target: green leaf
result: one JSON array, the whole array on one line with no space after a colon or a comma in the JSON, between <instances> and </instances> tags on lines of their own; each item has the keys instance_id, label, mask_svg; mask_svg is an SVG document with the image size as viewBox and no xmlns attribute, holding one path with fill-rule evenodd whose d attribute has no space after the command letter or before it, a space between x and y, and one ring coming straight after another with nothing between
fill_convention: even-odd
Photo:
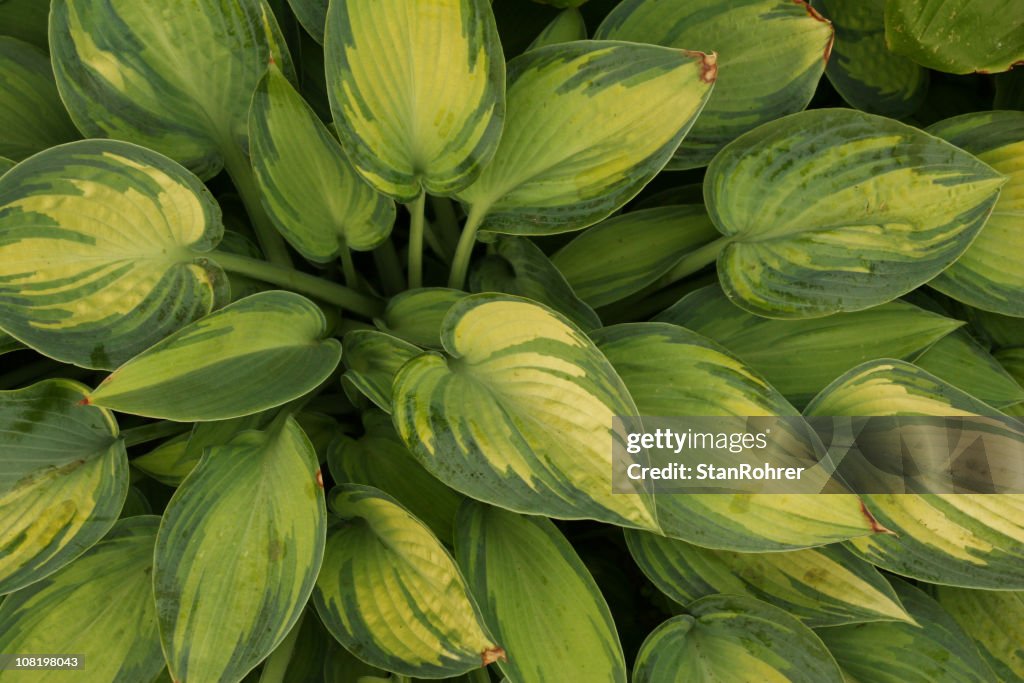
<instances>
[{"instance_id":1,"label":"green leaf","mask_svg":"<svg viewBox=\"0 0 1024 683\"><path fill-rule=\"evenodd\" d=\"M331 491L331 509L342 518L331 525L323 567L312 599L330 634L365 662L403 675L435 678L460 674L486 665L505 655L488 633L479 611L454 560L428 528L391 497L372 487L346 484Z\"/></svg>"},{"instance_id":2,"label":"green leaf","mask_svg":"<svg viewBox=\"0 0 1024 683\"><path fill-rule=\"evenodd\" d=\"M713 595L692 603L683 615L676 616L663 623L648 636L638 653L633 673L633 683L715 683L719 681L786 681L792 683L843 683L843 677L835 661L815 633L783 610L753 598L743 596Z\"/></svg>"},{"instance_id":3,"label":"green leaf","mask_svg":"<svg viewBox=\"0 0 1024 683\"><path fill-rule=\"evenodd\" d=\"M47 380L19 390L0 392L0 433L3 439L4 457L0 462L0 596L39 581L73 560L102 538L116 521L125 499L129 483L128 464L124 444L118 437L118 428L110 412L83 404L86 388L69 380Z\"/></svg>"},{"instance_id":4,"label":"green leaf","mask_svg":"<svg viewBox=\"0 0 1024 683\"><path fill-rule=\"evenodd\" d=\"M784 609L811 627L878 621L911 621L891 587L875 569L837 544L788 552L764 553L738 553L706 549L646 532L626 530L626 538L630 553L646 576L666 595L684 606L700 598L718 593L749 595Z\"/></svg>"},{"instance_id":5,"label":"green leaf","mask_svg":"<svg viewBox=\"0 0 1024 683\"><path fill-rule=\"evenodd\" d=\"M154 590L163 648L173 680L238 681L276 648L298 619L311 592L323 557L326 528L326 511L315 452L295 420L277 421L267 432L244 431L226 445L209 448L198 466L176 491L164 513L155 550Z\"/></svg>"},{"instance_id":6,"label":"green leaf","mask_svg":"<svg viewBox=\"0 0 1024 683\"><path fill-rule=\"evenodd\" d=\"M152 514L152 507L142 491L137 487L133 485L128 489L124 505L123 505L119 515L119 519Z\"/></svg>"},{"instance_id":7,"label":"green leaf","mask_svg":"<svg viewBox=\"0 0 1024 683\"><path fill-rule=\"evenodd\" d=\"M483 229L506 234L541 235L580 229L605 218L637 194L664 166L705 104L714 83L716 69L713 55L654 46L603 41L577 41L529 51L509 63L508 109L504 132L497 153L474 184L459 193L459 198L471 207L470 222L482 221Z\"/></svg>"},{"instance_id":8,"label":"green leaf","mask_svg":"<svg viewBox=\"0 0 1024 683\"><path fill-rule=\"evenodd\" d=\"M591 307L579 299L563 275L552 263L540 248L527 238L501 236L488 246L487 255L476 264L476 268L470 275L470 289L475 292L501 292L527 298L546 305L562 314L583 330L590 330L601 326L601 321Z\"/></svg>"},{"instance_id":9,"label":"green leaf","mask_svg":"<svg viewBox=\"0 0 1024 683\"><path fill-rule=\"evenodd\" d=\"M876 683L985 683L993 680L991 672L979 655L973 644L956 623L935 601L920 590L902 581L896 580L893 584L897 594L918 625L896 622L881 622L823 629L818 632L843 669L860 680Z\"/></svg>"},{"instance_id":10,"label":"green leaf","mask_svg":"<svg viewBox=\"0 0 1024 683\"><path fill-rule=\"evenodd\" d=\"M201 182L183 168L155 152L117 141L87 140L45 150L0 177L0 307L5 331L47 356L84 367L110 369L129 359L186 323L204 315L229 297L222 269L199 255L212 249L223 235L219 207Z\"/></svg>"},{"instance_id":11,"label":"green leaf","mask_svg":"<svg viewBox=\"0 0 1024 683\"><path fill-rule=\"evenodd\" d=\"M355 173L335 139L277 67L272 65L256 89L249 116L249 131L252 161L264 208L282 235L307 259L317 262L330 262L345 248L362 251L372 250L387 239L395 219L395 208L391 201L378 194Z\"/></svg>"},{"instance_id":12,"label":"green leaf","mask_svg":"<svg viewBox=\"0 0 1024 683\"><path fill-rule=\"evenodd\" d=\"M719 56L720 80L706 108L669 163L669 168L681 169L705 166L723 145L763 123L803 109L809 103L824 69L833 43L832 26L803 0L743 0L724 3L717 0L691 0L685 3L663 2L656 0L624 0L612 11L596 31L596 38L658 44L676 48L716 51Z\"/></svg>"},{"instance_id":13,"label":"green leaf","mask_svg":"<svg viewBox=\"0 0 1024 683\"><path fill-rule=\"evenodd\" d=\"M219 172L231 147L246 146L248 111L252 94L272 57L289 67L279 48L285 43L269 9L257 0L198 0L176 8L133 0L54 0L50 18L51 51L58 88L75 124L89 137L110 137L132 141L171 157L206 180Z\"/></svg>"},{"instance_id":14,"label":"green leaf","mask_svg":"<svg viewBox=\"0 0 1024 683\"><path fill-rule=\"evenodd\" d=\"M324 664L324 683L396 683L389 673L372 666L358 659L345 649L332 638L329 643L327 659Z\"/></svg>"},{"instance_id":15,"label":"green leaf","mask_svg":"<svg viewBox=\"0 0 1024 683\"><path fill-rule=\"evenodd\" d=\"M979 159L1009 178L984 229L960 258L929 284L939 291L974 307L1010 316L1024 317L1024 237L1020 231L1021 217L1024 213L1024 112L1003 111L963 115L932 125L928 131L975 155Z\"/></svg>"},{"instance_id":16,"label":"green leaf","mask_svg":"<svg viewBox=\"0 0 1024 683\"><path fill-rule=\"evenodd\" d=\"M0 330L0 355L1 355L26 348L23 344L8 334Z\"/></svg>"},{"instance_id":17,"label":"green leaf","mask_svg":"<svg viewBox=\"0 0 1024 683\"><path fill-rule=\"evenodd\" d=\"M591 306L600 307L620 300L655 282L687 254L719 237L703 206L681 205L640 210L611 218L583 232L552 256L552 261L580 297Z\"/></svg>"},{"instance_id":18,"label":"green leaf","mask_svg":"<svg viewBox=\"0 0 1024 683\"><path fill-rule=\"evenodd\" d=\"M652 501L644 494L613 494L611 440L624 438L613 430L613 416L620 416L628 425L637 412L624 384L607 360L582 331L550 309L518 297L486 293L469 296L452 306L442 325L442 342L447 355L426 354L410 360L400 371L393 386L393 420L404 442L426 469L450 486L471 497L517 511L569 519L591 519L640 528L657 528Z\"/></svg>"},{"instance_id":19,"label":"green leaf","mask_svg":"<svg viewBox=\"0 0 1024 683\"><path fill-rule=\"evenodd\" d=\"M587 36L587 30L583 16L577 8L567 8L558 14L529 45L527 50L535 49L551 45L580 40L585 40Z\"/></svg>"},{"instance_id":20,"label":"green leaf","mask_svg":"<svg viewBox=\"0 0 1024 683\"><path fill-rule=\"evenodd\" d=\"M1024 400L1024 389L998 361L965 330L957 330L937 342L915 360L914 364L963 391L997 408L1002 408Z\"/></svg>"},{"instance_id":21,"label":"green leaf","mask_svg":"<svg viewBox=\"0 0 1024 683\"><path fill-rule=\"evenodd\" d=\"M132 459L131 465L135 468L156 480L168 486L177 487L192 470L198 462L201 455L188 453L187 448L189 440L189 434L183 434L166 441L143 455Z\"/></svg>"},{"instance_id":22,"label":"green leaf","mask_svg":"<svg viewBox=\"0 0 1024 683\"><path fill-rule=\"evenodd\" d=\"M383 411L390 413L392 401L392 384L397 373L405 362L422 353L421 349L396 337L372 330L354 330L347 333L343 340L345 372L342 380L357 389Z\"/></svg>"},{"instance_id":23,"label":"green leaf","mask_svg":"<svg viewBox=\"0 0 1024 683\"><path fill-rule=\"evenodd\" d=\"M737 304L754 313L776 318L804 318L865 309L891 300L927 282L958 258L982 229L1006 178L964 151L908 125L852 110L826 109L803 112L764 125L729 144L708 168L704 192L712 219L727 239L717 261L723 289Z\"/></svg>"},{"instance_id":24,"label":"green leaf","mask_svg":"<svg viewBox=\"0 0 1024 683\"><path fill-rule=\"evenodd\" d=\"M493 155L501 135L504 112L504 61L490 5L486 0L352 0L333 4L328 11L325 51L331 107L340 139L353 165L377 190L401 202L410 202L425 191L435 195L450 195L469 185Z\"/></svg>"},{"instance_id":25,"label":"green leaf","mask_svg":"<svg viewBox=\"0 0 1024 683\"><path fill-rule=\"evenodd\" d=\"M458 290L438 287L407 290L396 296L389 301L382 319L375 322L381 329L401 339L421 347L432 348L441 348L440 332L443 319L453 305L467 296L466 292Z\"/></svg>"},{"instance_id":26,"label":"green leaf","mask_svg":"<svg viewBox=\"0 0 1024 683\"><path fill-rule=\"evenodd\" d=\"M1 176L16 165L14 161L5 157L0 157L0 176Z\"/></svg>"},{"instance_id":27,"label":"green leaf","mask_svg":"<svg viewBox=\"0 0 1024 683\"><path fill-rule=\"evenodd\" d=\"M798 412L774 388L715 343L683 328L664 323L641 323L610 326L591 335L628 388L642 416L763 415L798 416ZM814 546L867 534L878 529L856 496L843 494L661 494L653 496L663 534L705 547L744 552L774 551ZM793 433L787 443L779 433L775 442L792 446L792 452L785 454L815 464L820 443L808 443L804 435Z\"/></svg>"},{"instance_id":28,"label":"green leaf","mask_svg":"<svg viewBox=\"0 0 1024 683\"><path fill-rule=\"evenodd\" d=\"M36 0L6 0L0 4L0 26L3 26L3 33L28 42L44 50L48 50L47 35L47 21L49 10L49 3L41 3Z\"/></svg>"},{"instance_id":29,"label":"green leaf","mask_svg":"<svg viewBox=\"0 0 1024 683\"><path fill-rule=\"evenodd\" d=\"M1001 682L1008 683L1024 678L1024 602L1024 592L971 590L938 585L935 589L937 599L942 608L953 617L966 634L973 639L979 651Z\"/></svg>"},{"instance_id":30,"label":"green leaf","mask_svg":"<svg viewBox=\"0 0 1024 683\"><path fill-rule=\"evenodd\" d=\"M328 377L340 361L341 345L336 339L326 338L326 321L320 309L306 298L288 291L268 291L249 296L185 327L115 370L89 395L92 403L123 412L180 421L212 421L247 415L275 407L309 392Z\"/></svg>"},{"instance_id":31,"label":"green leaf","mask_svg":"<svg viewBox=\"0 0 1024 683\"><path fill-rule=\"evenodd\" d=\"M860 557L882 568L898 574L940 584L1001 590L1024 588L1024 494L876 494L863 496L866 506L882 526L896 533L852 540L851 547ZM863 364L841 376L812 401L805 412L809 415L834 416L860 416L911 415L1003 417L999 412L919 368L901 361L881 360ZM1024 429L1004 433L1011 447L1019 449L1024 437Z\"/></svg>"},{"instance_id":32,"label":"green leaf","mask_svg":"<svg viewBox=\"0 0 1024 683\"><path fill-rule=\"evenodd\" d=\"M18 161L45 149L81 137L68 116L57 90L49 58L43 50L26 42L5 35L0 37L0 155ZM8 26L3 23L5 34Z\"/></svg>"},{"instance_id":33,"label":"green leaf","mask_svg":"<svg viewBox=\"0 0 1024 683\"><path fill-rule=\"evenodd\" d=\"M474 595L478 598L487 623L510 654L508 661L499 664L503 674L519 683L543 683L555 676L562 683L626 683L626 669L622 649L611 613L595 581L570 544L549 519L521 515L469 501L460 508L456 522L456 554Z\"/></svg>"},{"instance_id":34,"label":"green leaf","mask_svg":"<svg viewBox=\"0 0 1024 683\"><path fill-rule=\"evenodd\" d=\"M836 39L831 58L826 69L827 78L847 103L863 111L898 118L909 117L924 103L929 83L929 71L907 58L889 51L886 45L884 15L886 0L861 0L857 2L845 2L841 0L817 0L814 5L823 12L834 26Z\"/></svg>"},{"instance_id":35,"label":"green leaf","mask_svg":"<svg viewBox=\"0 0 1024 683\"><path fill-rule=\"evenodd\" d=\"M655 317L656 321L682 325L719 343L763 376L795 405L802 406L842 373L863 362L877 358L909 359L960 327L962 323L901 301L895 301L860 311L802 320L775 320L751 314L733 304L716 284L690 293L676 304Z\"/></svg>"},{"instance_id":36,"label":"green leaf","mask_svg":"<svg viewBox=\"0 0 1024 683\"><path fill-rule=\"evenodd\" d=\"M146 515L119 521L104 538L71 564L45 579L9 596L0 607L0 650L6 653L51 653L83 657L89 680L116 683L136 683L153 680L164 666L152 593L153 550L160 517ZM36 671L8 671L3 678L12 682L25 681L59 680L63 675ZM68 678L83 674L64 674Z\"/></svg>"},{"instance_id":37,"label":"green leaf","mask_svg":"<svg viewBox=\"0 0 1024 683\"><path fill-rule=\"evenodd\" d=\"M297 19L302 26L316 42L322 45L324 41L324 33L326 24L328 8L328 0L287 0L289 6Z\"/></svg>"},{"instance_id":38,"label":"green leaf","mask_svg":"<svg viewBox=\"0 0 1024 683\"><path fill-rule=\"evenodd\" d=\"M885 14L886 40L893 52L904 55L929 68L954 74L983 73L1007 71L1024 59L1024 23L1020 22L1021 6L1017 0L994 0L981 4L967 0L891 0L886 3Z\"/></svg>"}]
</instances>

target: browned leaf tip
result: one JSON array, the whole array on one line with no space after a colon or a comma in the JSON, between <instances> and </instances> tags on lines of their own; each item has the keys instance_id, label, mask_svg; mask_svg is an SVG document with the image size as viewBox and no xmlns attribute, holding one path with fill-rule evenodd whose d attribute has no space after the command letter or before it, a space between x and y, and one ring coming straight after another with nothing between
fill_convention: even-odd
<instances>
[{"instance_id":1,"label":"browned leaf tip","mask_svg":"<svg viewBox=\"0 0 1024 683\"><path fill-rule=\"evenodd\" d=\"M717 65L717 52L706 53L698 51L682 50L684 54L700 62L700 78L702 82L709 83L714 83L717 77L718 66Z\"/></svg>"},{"instance_id":2,"label":"browned leaf tip","mask_svg":"<svg viewBox=\"0 0 1024 683\"><path fill-rule=\"evenodd\" d=\"M831 22L817 11L807 0L792 0L797 4L803 6L810 17L816 20L826 24L831 28ZM832 30L823 52L824 61L828 62L830 58L834 44L835 36L834 30Z\"/></svg>"},{"instance_id":3,"label":"browned leaf tip","mask_svg":"<svg viewBox=\"0 0 1024 683\"><path fill-rule=\"evenodd\" d=\"M319 488L324 489L324 482L322 473L321 469L318 468L316 472L316 482Z\"/></svg>"},{"instance_id":4,"label":"browned leaf tip","mask_svg":"<svg viewBox=\"0 0 1024 683\"><path fill-rule=\"evenodd\" d=\"M79 401L76 405L81 406L86 406L91 405L91 400L89 396L85 396L84 398Z\"/></svg>"},{"instance_id":5,"label":"browned leaf tip","mask_svg":"<svg viewBox=\"0 0 1024 683\"><path fill-rule=\"evenodd\" d=\"M494 646L483 651L481 655L483 666L487 666L495 662L499 661L508 662L505 650L499 646Z\"/></svg>"},{"instance_id":6,"label":"browned leaf tip","mask_svg":"<svg viewBox=\"0 0 1024 683\"><path fill-rule=\"evenodd\" d=\"M860 508L865 517L868 519L872 532L888 534L896 536L896 533L880 524L874 516L868 509L862 500L860 502Z\"/></svg>"}]
</instances>

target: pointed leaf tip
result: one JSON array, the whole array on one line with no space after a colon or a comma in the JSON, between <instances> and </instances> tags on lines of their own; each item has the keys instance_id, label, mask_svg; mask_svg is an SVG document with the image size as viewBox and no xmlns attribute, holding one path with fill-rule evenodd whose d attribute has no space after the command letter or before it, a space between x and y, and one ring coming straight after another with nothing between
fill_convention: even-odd
<instances>
[{"instance_id":1,"label":"pointed leaf tip","mask_svg":"<svg viewBox=\"0 0 1024 683\"><path fill-rule=\"evenodd\" d=\"M701 51L682 50L682 52L688 56L693 58L701 63L700 70L700 81L711 84L716 81L718 73L718 67L717 63L718 57L717 52L713 51L709 53L699 52Z\"/></svg>"},{"instance_id":2,"label":"pointed leaf tip","mask_svg":"<svg viewBox=\"0 0 1024 683\"><path fill-rule=\"evenodd\" d=\"M483 651L481 657L483 666L487 666L498 661L507 662L508 660L505 650L499 646L494 646Z\"/></svg>"}]
</instances>

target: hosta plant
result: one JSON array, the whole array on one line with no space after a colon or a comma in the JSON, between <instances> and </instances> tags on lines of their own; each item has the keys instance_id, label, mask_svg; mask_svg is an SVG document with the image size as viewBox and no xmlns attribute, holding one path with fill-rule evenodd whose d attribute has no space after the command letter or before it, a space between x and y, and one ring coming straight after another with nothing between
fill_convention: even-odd
<instances>
[{"instance_id":1,"label":"hosta plant","mask_svg":"<svg viewBox=\"0 0 1024 683\"><path fill-rule=\"evenodd\" d=\"M654 416L808 418L912 415L1001 421L1006 447L1024 449L1024 289L1024 98L1016 66L1024 60L1024 4L929 0L330 0L6 0L0 9L0 681L350 683L443 679L462 683L965 682L1024 681L1024 487L1008 484L998 493L660 493L622 480L612 446Z\"/></svg>"}]
</instances>

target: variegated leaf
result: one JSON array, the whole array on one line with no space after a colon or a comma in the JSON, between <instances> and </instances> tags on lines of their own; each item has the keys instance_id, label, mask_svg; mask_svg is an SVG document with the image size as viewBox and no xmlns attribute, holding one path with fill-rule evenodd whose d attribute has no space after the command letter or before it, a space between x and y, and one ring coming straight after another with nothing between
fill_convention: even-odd
<instances>
[{"instance_id":1,"label":"variegated leaf","mask_svg":"<svg viewBox=\"0 0 1024 683\"><path fill-rule=\"evenodd\" d=\"M313 600L320 615L331 634L349 650L368 663L407 676L442 677L463 673L489 664L505 654L489 634L478 609L454 560L430 530L391 497L372 487L346 484L331 491L331 508L340 518L330 528L323 568L317 580Z\"/></svg>"},{"instance_id":2,"label":"variegated leaf","mask_svg":"<svg viewBox=\"0 0 1024 683\"><path fill-rule=\"evenodd\" d=\"M326 527L326 513L316 454L298 424L291 417L273 422L267 431L245 431L226 445L209 448L198 466L175 492L164 514L156 544L153 583L163 647L173 680L237 682L276 648L297 621L312 590L323 557Z\"/></svg>"},{"instance_id":3,"label":"variegated leaf","mask_svg":"<svg viewBox=\"0 0 1024 683\"><path fill-rule=\"evenodd\" d=\"M1013 683L1024 678L1024 592L976 590L939 586L934 588L939 605L953 617L966 634L971 637L1000 683Z\"/></svg>"},{"instance_id":4,"label":"variegated leaf","mask_svg":"<svg viewBox=\"0 0 1024 683\"><path fill-rule=\"evenodd\" d=\"M510 655L508 661L499 663L502 673L519 683L546 683L555 671L561 683L626 683L626 669L622 649L609 608L593 578L570 544L549 519L523 515L469 501L460 508L456 522L456 555L474 595L478 598L487 623Z\"/></svg>"},{"instance_id":5,"label":"variegated leaf","mask_svg":"<svg viewBox=\"0 0 1024 683\"><path fill-rule=\"evenodd\" d=\"M914 364L963 391L996 408L1002 408L1024 401L1024 389L1004 367L978 342L965 330L957 330L938 341L914 360Z\"/></svg>"},{"instance_id":6,"label":"variegated leaf","mask_svg":"<svg viewBox=\"0 0 1024 683\"><path fill-rule=\"evenodd\" d=\"M764 125L729 144L709 166L704 186L710 216L725 237L717 266L724 291L738 304L753 313L776 318L818 317L842 311L857 311L889 301L932 279L960 256L983 227L1006 179L993 169L962 150L908 125L852 110L824 109L799 113Z\"/></svg>"},{"instance_id":7,"label":"variegated leaf","mask_svg":"<svg viewBox=\"0 0 1024 683\"><path fill-rule=\"evenodd\" d=\"M663 623L649 635L640 648L633 671L633 683L716 683L720 681L763 681L797 683L843 683L843 677L835 661L815 633L782 609L747 596L713 595L693 602L683 615L676 616Z\"/></svg>"},{"instance_id":8,"label":"variegated leaf","mask_svg":"<svg viewBox=\"0 0 1024 683\"><path fill-rule=\"evenodd\" d=\"M392 384L397 373L405 362L422 353L421 349L394 336L373 330L354 330L346 334L343 340L345 372L343 376L343 381L371 400L376 406L387 413L391 413L392 395Z\"/></svg>"},{"instance_id":9,"label":"variegated leaf","mask_svg":"<svg viewBox=\"0 0 1024 683\"><path fill-rule=\"evenodd\" d=\"M118 428L110 412L83 404L86 388L68 380L47 380L19 390L0 392L0 432L4 445L4 458L0 460L0 596L33 583L61 568L94 544L114 525L128 490L128 464L124 444L118 437Z\"/></svg>"},{"instance_id":10,"label":"variegated leaf","mask_svg":"<svg viewBox=\"0 0 1024 683\"><path fill-rule=\"evenodd\" d=\"M527 50L578 40L585 40L587 36L587 29L583 16L577 8L567 8L558 14L529 45Z\"/></svg>"},{"instance_id":11,"label":"variegated leaf","mask_svg":"<svg viewBox=\"0 0 1024 683\"><path fill-rule=\"evenodd\" d=\"M705 166L722 146L760 124L803 109L809 102L828 61L833 39L832 26L804 0L744 0L725 2L717 0L691 0L682 3L653 0L624 0L612 11L597 30L595 38L650 43L691 50L715 51L719 55L720 79L706 108L669 163L669 168L679 169Z\"/></svg>"},{"instance_id":12,"label":"variegated leaf","mask_svg":"<svg viewBox=\"0 0 1024 683\"><path fill-rule=\"evenodd\" d=\"M878 521L897 535L879 535L851 541L851 547L858 555L889 572L946 585L1004 590L1024 588L1024 494L950 494L865 494L865 504ZM1003 414L919 368L904 362L880 360L862 364L840 377L812 401L805 412L810 415L833 416L883 416L887 415L980 416L999 417ZM1008 427L1002 438L1024 443L1024 428L1014 431Z\"/></svg>"},{"instance_id":13,"label":"variegated leaf","mask_svg":"<svg viewBox=\"0 0 1024 683\"><path fill-rule=\"evenodd\" d=\"M111 369L228 299L224 272L202 256L219 242L223 231L219 207L200 181L177 164L152 151L123 142L88 140L52 148L31 158L0 177L0 311L4 330L45 355L85 367Z\"/></svg>"},{"instance_id":14,"label":"variegated leaf","mask_svg":"<svg viewBox=\"0 0 1024 683\"><path fill-rule=\"evenodd\" d=\"M496 156L476 181L458 195L470 208L469 223L494 232L524 235L557 233L583 228L607 216L627 202L662 169L702 109L714 85L717 68L714 55L662 47L606 41L577 41L529 51L509 63L508 109L505 127Z\"/></svg>"},{"instance_id":15,"label":"variegated leaf","mask_svg":"<svg viewBox=\"0 0 1024 683\"><path fill-rule=\"evenodd\" d=\"M496 151L504 114L504 60L489 2L485 0L351 0L333 3L328 11L325 41L328 87L335 122L343 146L355 167L378 191L407 203L425 191L437 195L450 195L469 185Z\"/></svg>"},{"instance_id":16,"label":"variegated leaf","mask_svg":"<svg viewBox=\"0 0 1024 683\"><path fill-rule=\"evenodd\" d=\"M194 457L188 457L187 448L190 435L186 433L168 440L141 456L132 459L131 465L135 468L165 485L174 487L178 486L197 464L201 453Z\"/></svg>"},{"instance_id":17,"label":"variegated leaf","mask_svg":"<svg viewBox=\"0 0 1024 683\"><path fill-rule=\"evenodd\" d=\"M618 416L630 427L637 412L622 380L589 338L561 315L527 299L483 292L463 299L451 307L442 324L441 339L447 355L424 354L403 365L393 385L393 418L401 438L425 468L447 484L468 496L517 511L568 519L593 519L631 527L657 529L652 500L644 492L612 493L612 443L625 437L614 430L613 417Z\"/></svg>"},{"instance_id":18,"label":"variegated leaf","mask_svg":"<svg viewBox=\"0 0 1024 683\"><path fill-rule=\"evenodd\" d=\"M160 521L159 517L145 515L119 521L102 540L69 565L45 579L8 596L0 607L0 649L5 653L50 653L81 657L84 671L34 670L4 671L4 680L12 683L56 681L87 675L90 681L116 683L136 683L153 680L164 666L152 593L153 550Z\"/></svg>"},{"instance_id":19,"label":"variegated leaf","mask_svg":"<svg viewBox=\"0 0 1024 683\"><path fill-rule=\"evenodd\" d=\"M249 114L249 135L252 161L261 192L263 206L279 231L307 259L318 262L327 262L338 256L343 248L366 251L378 246L388 237L395 219L395 209L392 202L374 191L352 168L336 140L277 67L273 64L256 89Z\"/></svg>"},{"instance_id":20,"label":"variegated leaf","mask_svg":"<svg viewBox=\"0 0 1024 683\"><path fill-rule=\"evenodd\" d=\"M441 348L441 335L440 331L443 319L453 305L467 296L466 292L458 290L438 287L407 290L391 299L382 318L376 322L382 330L399 338L418 346L428 348Z\"/></svg>"},{"instance_id":21,"label":"variegated leaf","mask_svg":"<svg viewBox=\"0 0 1024 683\"><path fill-rule=\"evenodd\" d=\"M943 121L930 127L928 131L975 155L979 159L1009 178L983 230L963 255L929 284L937 290L974 307L1010 316L1024 317L1024 237L1020 228L1024 215L1024 112L1003 111L968 114Z\"/></svg>"},{"instance_id":22,"label":"variegated leaf","mask_svg":"<svg viewBox=\"0 0 1024 683\"><path fill-rule=\"evenodd\" d=\"M340 361L341 345L336 339L326 337L326 321L320 309L309 300L295 293L273 290L252 295L188 325L115 370L90 395L90 402L122 412L181 421L201 421L222 420L267 410L307 393L328 377Z\"/></svg>"}]
</instances>

